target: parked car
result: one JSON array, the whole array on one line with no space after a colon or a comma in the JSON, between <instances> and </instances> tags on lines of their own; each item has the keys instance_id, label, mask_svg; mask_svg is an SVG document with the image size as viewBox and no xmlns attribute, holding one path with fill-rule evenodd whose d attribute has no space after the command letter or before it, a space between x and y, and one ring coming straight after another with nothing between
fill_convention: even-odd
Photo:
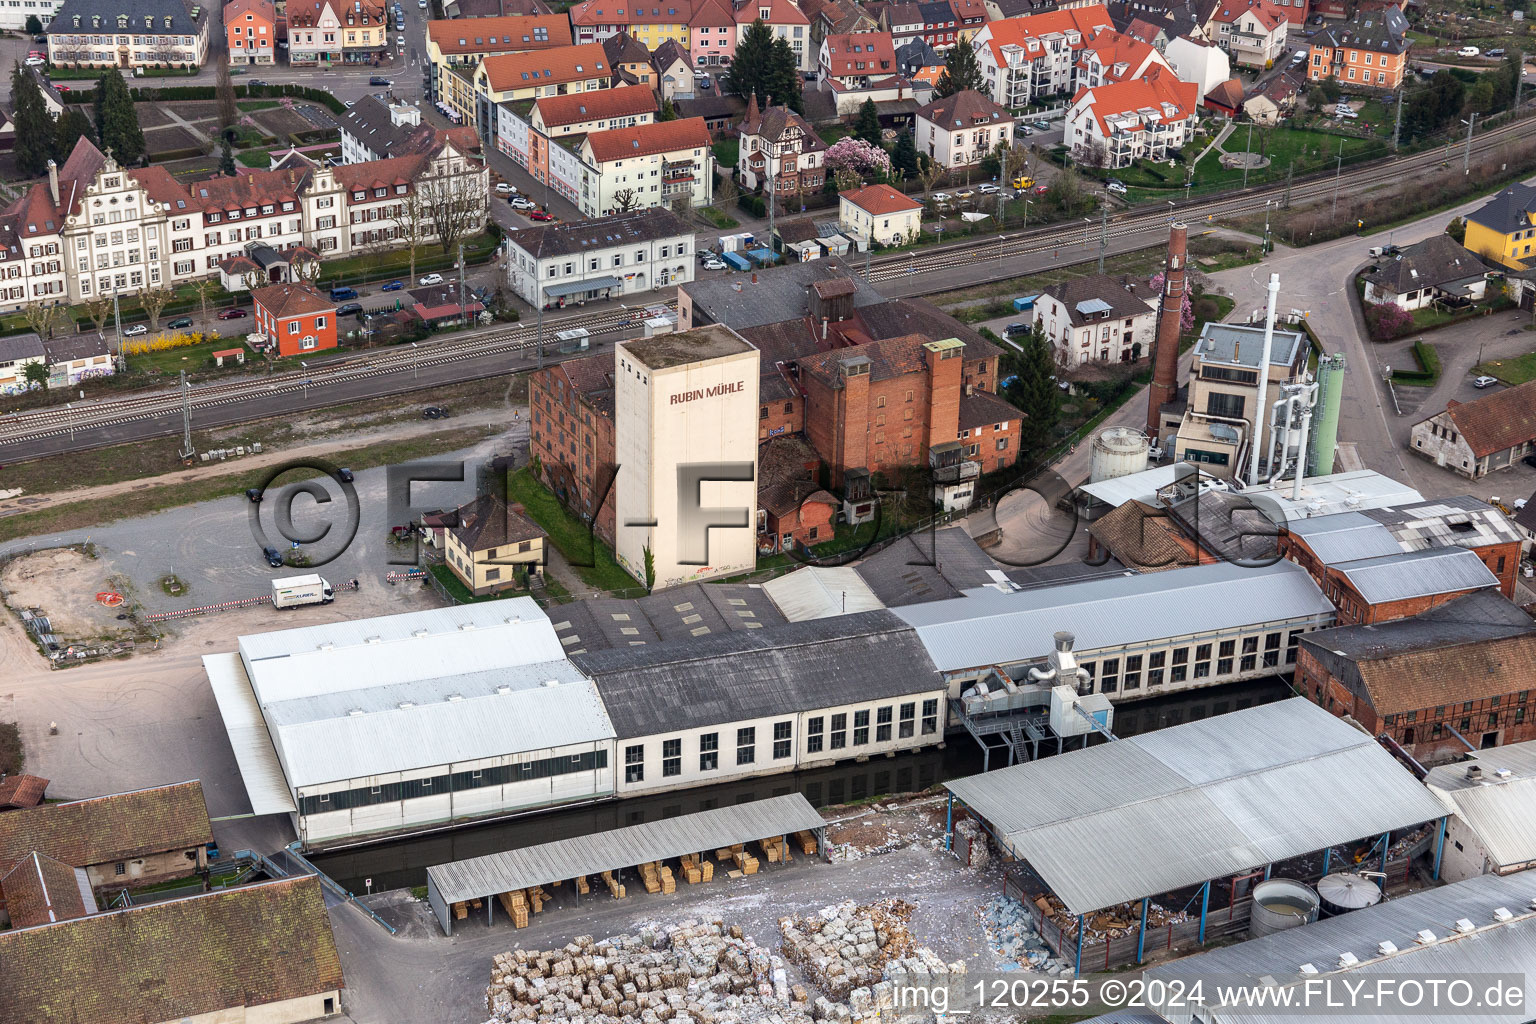
<instances>
[{"instance_id":1,"label":"parked car","mask_svg":"<svg viewBox=\"0 0 1536 1024\"><path fill-rule=\"evenodd\" d=\"M1005 334L1009 335L1029 333L1031 329L1030 324L1019 322L1009 323L1005 329Z\"/></svg>"},{"instance_id":2,"label":"parked car","mask_svg":"<svg viewBox=\"0 0 1536 1024\"><path fill-rule=\"evenodd\" d=\"M275 568L280 568L284 566L283 556L277 548L268 546L264 550L263 554L266 561L269 566Z\"/></svg>"},{"instance_id":3,"label":"parked car","mask_svg":"<svg viewBox=\"0 0 1536 1024\"><path fill-rule=\"evenodd\" d=\"M27 67L36 67L45 65L47 63L46 59L39 57L28 57L24 62Z\"/></svg>"},{"instance_id":4,"label":"parked car","mask_svg":"<svg viewBox=\"0 0 1536 1024\"><path fill-rule=\"evenodd\" d=\"M1493 48L1486 51L1486 57L1500 57L1504 56L1506 51L1502 48Z\"/></svg>"},{"instance_id":5,"label":"parked car","mask_svg":"<svg viewBox=\"0 0 1536 1024\"><path fill-rule=\"evenodd\" d=\"M719 271L727 269L727 264L718 259L712 258L704 261L702 265L704 270L715 271Z\"/></svg>"},{"instance_id":6,"label":"parked car","mask_svg":"<svg viewBox=\"0 0 1536 1024\"><path fill-rule=\"evenodd\" d=\"M1051 128L1050 122L1043 120L1032 122L1032 127L1040 131L1049 131Z\"/></svg>"},{"instance_id":7,"label":"parked car","mask_svg":"<svg viewBox=\"0 0 1536 1024\"><path fill-rule=\"evenodd\" d=\"M494 187L497 193L503 195L513 195L517 194L517 189L509 183L505 182L498 182Z\"/></svg>"},{"instance_id":8,"label":"parked car","mask_svg":"<svg viewBox=\"0 0 1536 1024\"><path fill-rule=\"evenodd\" d=\"M340 305L336 310L336 315L339 317L353 315L362 312L362 304L355 302L351 302Z\"/></svg>"},{"instance_id":9,"label":"parked car","mask_svg":"<svg viewBox=\"0 0 1536 1024\"><path fill-rule=\"evenodd\" d=\"M525 197L519 196L515 196L509 200L510 205L515 209L526 211L538 209L537 204Z\"/></svg>"},{"instance_id":10,"label":"parked car","mask_svg":"<svg viewBox=\"0 0 1536 1024\"><path fill-rule=\"evenodd\" d=\"M329 298L334 302L339 302L356 299L358 294L355 288L348 286L339 286L331 289L329 293Z\"/></svg>"},{"instance_id":11,"label":"parked car","mask_svg":"<svg viewBox=\"0 0 1536 1024\"><path fill-rule=\"evenodd\" d=\"M440 285L444 283L444 277L439 273L432 273L422 276L419 280L419 286L425 287L430 286Z\"/></svg>"},{"instance_id":12,"label":"parked car","mask_svg":"<svg viewBox=\"0 0 1536 1024\"><path fill-rule=\"evenodd\" d=\"M392 85L392 80L386 77L380 76L372 76L369 80L369 86L383 86L388 87Z\"/></svg>"},{"instance_id":13,"label":"parked car","mask_svg":"<svg viewBox=\"0 0 1536 1024\"><path fill-rule=\"evenodd\" d=\"M957 190L955 194L959 199L968 199L973 197L975 193L971 188L966 187Z\"/></svg>"},{"instance_id":14,"label":"parked car","mask_svg":"<svg viewBox=\"0 0 1536 1024\"><path fill-rule=\"evenodd\" d=\"M1479 57L1481 52L1479 48L1474 46L1463 46L1458 52L1458 56L1463 57Z\"/></svg>"},{"instance_id":15,"label":"parked car","mask_svg":"<svg viewBox=\"0 0 1536 1024\"><path fill-rule=\"evenodd\" d=\"M448 418L449 414L448 410L444 407L430 406L423 410L423 419L434 420Z\"/></svg>"},{"instance_id":16,"label":"parked car","mask_svg":"<svg viewBox=\"0 0 1536 1024\"><path fill-rule=\"evenodd\" d=\"M981 194L988 195L995 195L1000 191L997 185L989 183L983 183L977 187L977 191Z\"/></svg>"},{"instance_id":17,"label":"parked car","mask_svg":"<svg viewBox=\"0 0 1536 1024\"><path fill-rule=\"evenodd\" d=\"M1492 386L1498 382L1496 378L1490 376L1482 375L1474 378L1473 385L1475 388L1482 389Z\"/></svg>"},{"instance_id":18,"label":"parked car","mask_svg":"<svg viewBox=\"0 0 1536 1024\"><path fill-rule=\"evenodd\" d=\"M1105 186L1107 191L1116 194L1123 195L1128 194L1128 189L1126 185L1117 179L1108 179Z\"/></svg>"},{"instance_id":19,"label":"parked car","mask_svg":"<svg viewBox=\"0 0 1536 1024\"><path fill-rule=\"evenodd\" d=\"M395 280L385 284L381 287L381 291L394 291L403 289L403 283L399 280Z\"/></svg>"},{"instance_id":20,"label":"parked car","mask_svg":"<svg viewBox=\"0 0 1536 1024\"><path fill-rule=\"evenodd\" d=\"M128 337L133 337L143 335L149 333L149 327L144 324L135 324L123 329L123 336Z\"/></svg>"},{"instance_id":21,"label":"parked car","mask_svg":"<svg viewBox=\"0 0 1536 1024\"><path fill-rule=\"evenodd\" d=\"M939 203L945 203L953 201L954 197L947 193L943 192L936 192L931 197L932 201Z\"/></svg>"},{"instance_id":22,"label":"parked car","mask_svg":"<svg viewBox=\"0 0 1536 1024\"><path fill-rule=\"evenodd\" d=\"M250 88L264 87L268 84L264 80L254 79L247 83L249 89Z\"/></svg>"},{"instance_id":23,"label":"parked car","mask_svg":"<svg viewBox=\"0 0 1536 1024\"><path fill-rule=\"evenodd\" d=\"M1026 190L1035 186L1036 180L1034 177L1027 175L1016 176L1012 181L1012 188L1019 190Z\"/></svg>"},{"instance_id":24,"label":"parked car","mask_svg":"<svg viewBox=\"0 0 1536 1024\"><path fill-rule=\"evenodd\" d=\"M183 329L192 327L194 322L192 318L184 316L170 320L165 326L170 329Z\"/></svg>"},{"instance_id":25,"label":"parked car","mask_svg":"<svg viewBox=\"0 0 1536 1024\"><path fill-rule=\"evenodd\" d=\"M1031 190L1034 195L1046 195L1049 191L1049 185L1043 184L1038 184Z\"/></svg>"},{"instance_id":26,"label":"parked car","mask_svg":"<svg viewBox=\"0 0 1536 1024\"><path fill-rule=\"evenodd\" d=\"M553 214L540 210L535 210L527 214L529 219L538 222L551 222L557 219Z\"/></svg>"},{"instance_id":27,"label":"parked car","mask_svg":"<svg viewBox=\"0 0 1536 1024\"><path fill-rule=\"evenodd\" d=\"M1032 137L1035 130L1028 125L1020 124L1016 126L1016 134L1026 137Z\"/></svg>"},{"instance_id":28,"label":"parked car","mask_svg":"<svg viewBox=\"0 0 1536 1024\"><path fill-rule=\"evenodd\" d=\"M229 320L246 318L249 314L246 309L240 307L228 308L218 314L217 318L221 320Z\"/></svg>"}]
</instances>

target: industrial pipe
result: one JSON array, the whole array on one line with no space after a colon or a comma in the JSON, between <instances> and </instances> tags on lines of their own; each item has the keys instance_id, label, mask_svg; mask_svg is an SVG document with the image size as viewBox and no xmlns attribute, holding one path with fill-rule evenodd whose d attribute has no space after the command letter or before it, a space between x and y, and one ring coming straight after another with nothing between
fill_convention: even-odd
<instances>
[{"instance_id":1,"label":"industrial pipe","mask_svg":"<svg viewBox=\"0 0 1536 1024\"><path fill-rule=\"evenodd\" d=\"M1266 467L1270 473L1268 484L1272 486L1283 474L1288 458L1288 447L1291 428L1290 424L1293 413L1292 407L1297 396L1288 395L1277 400L1272 407L1269 426L1270 434L1267 450ZM1283 428L1284 443L1280 447L1280 463L1277 468L1275 457L1276 444ZM1282 429L1278 422L1283 409L1285 413L1285 421Z\"/></svg>"},{"instance_id":2,"label":"industrial pipe","mask_svg":"<svg viewBox=\"0 0 1536 1024\"><path fill-rule=\"evenodd\" d=\"M1279 274L1272 273L1267 287L1268 293L1267 314L1265 324L1264 339L1258 371L1258 382L1257 407L1254 422L1262 425L1264 421L1264 410L1267 394L1269 363L1271 358L1277 299L1279 288ZM1248 478L1250 483L1258 484L1259 448L1257 437L1252 446L1252 456L1250 472Z\"/></svg>"},{"instance_id":3,"label":"industrial pipe","mask_svg":"<svg viewBox=\"0 0 1536 1024\"><path fill-rule=\"evenodd\" d=\"M1305 391L1309 402L1302 410L1298 454L1292 493L1292 501L1300 501L1302 486L1306 470L1308 435L1312 417L1318 398L1318 385L1314 382L1306 386Z\"/></svg>"}]
</instances>

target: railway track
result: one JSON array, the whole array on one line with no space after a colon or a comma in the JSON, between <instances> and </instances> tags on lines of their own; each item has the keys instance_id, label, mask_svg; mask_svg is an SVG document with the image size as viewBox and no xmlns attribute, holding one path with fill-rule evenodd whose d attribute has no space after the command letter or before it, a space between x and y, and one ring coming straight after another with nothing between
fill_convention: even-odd
<instances>
[{"instance_id":1,"label":"railway track","mask_svg":"<svg viewBox=\"0 0 1536 1024\"><path fill-rule=\"evenodd\" d=\"M1336 189L1343 194L1397 182L1413 171L1431 169L1462 153L1459 145L1448 150L1441 148L1365 164L1339 174L1314 174L1291 183L1257 186L1231 194L1140 210L1129 210L1108 219L1107 239L1114 239L1148 232L1166 225L1171 215L1188 222L1209 217L1262 213L1266 204L1289 194L1291 204L1330 197ZM876 283L958 266L1000 262L1010 257L1059 252L1076 262L1097 251L1101 225L1078 222L1069 227L1045 226L1015 235L953 243L922 254L914 251L871 260L870 279ZM1511 142L1536 136L1536 118L1527 118L1492 130L1473 139L1472 154L1485 154Z\"/></svg>"},{"instance_id":2,"label":"railway track","mask_svg":"<svg viewBox=\"0 0 1536 1024\"><path fill-rule=\"evenodd\" d=\"M469 336L449 338L414 350L398 348L338 361L310 370L191 387L190 403L194 412L259 398L303 392L310 388L387 376L411 367L413 371L500 353L513 357L533 351L537 341L537 328L521 324ZM169 391L64 408L54 407L0 418L0 452L6 446L161 417L182 410L181 392ZM629 313L610 311L560 319L553 325L560 330L584 328L594 335L625 333L633 324ZM545 353L551 344L550 329L546 330ZM392 388L392 392L410 391L412 387Z\"/></svg>"}]
</instances>

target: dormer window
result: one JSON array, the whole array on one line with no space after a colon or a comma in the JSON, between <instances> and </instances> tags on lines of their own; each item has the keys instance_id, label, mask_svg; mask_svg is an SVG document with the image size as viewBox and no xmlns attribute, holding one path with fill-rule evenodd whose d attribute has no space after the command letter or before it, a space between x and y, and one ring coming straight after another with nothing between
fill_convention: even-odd
<instances>
[{"instance_id":1,"label":"dormer window","mask_svg":"<svg viewBox=\"0 0 1536 1024\"><path fill-rule=\"evenodd\" d=\"M759 19L765 21L769 20L771 13L771 8L767 7L759 7Z\"/></svg>"}]
</instances>

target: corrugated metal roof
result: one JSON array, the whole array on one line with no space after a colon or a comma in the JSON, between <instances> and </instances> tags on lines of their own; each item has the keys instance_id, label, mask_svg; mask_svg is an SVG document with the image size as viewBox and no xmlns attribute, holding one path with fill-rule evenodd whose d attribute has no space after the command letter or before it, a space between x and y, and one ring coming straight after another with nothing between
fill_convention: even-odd
<instances>
[{"instance_id":1,"label":"corrugated metal roof","mask_svg":"<svg viewBox=\"0 0 1536 1024\"><path fill-rule=\"evenodd\" d=\"M763 589L788 621L795 622L866 611L882 609L884 605L854 568L806 566L800 569L764 583Z\"/></svg>"},{"instance_id":2,"label":"corrugated metal roof","mask_svg":"<svg viewBox=\"0 0 1536 1024\"><path fill-rule=\"evenodd\" d=\"M1195 354L1204 362L1214 362L1257 369L1262 354L1265 330L1262 326L1237 325L1211 321L1204 324L1200 338L1196 341ZM1288 366L1295 360L1299 346L1306 344L1301 332L1277 328L1272 333L1270 359L1271 365Z\"/></svg>"},{"instance_id":3,"label":"corrugated metal roof","mask_svg":"<svg viewBox=\"0 0 1536 1024\"><path fill-rule=\"evenodd\" d=\"M1495 865L1507 867L1536 861L1536 741L1528 741L1478 752L1466 761L1432 768L1424 783L1478 836ZM1480 780L1466 778L1467 768L1474 764L1482 770ZM1502 769L1511 773L1502 779L1497 773ZM1530 895L1536 896L1536 886Z\"/></svg>"},{"instance_id":4,"label":"corrugated metal roof","mask_svg":"<svg viewBox=\"0 0 1536 1024\"><path fill-rule=\"evenodd\" d=\"M1360 559L1336 564L1330 567L1346 577L1368 604L1375 604L1487 587L1498 587L1499 581L1473 550L1458 548L1435 548Z\"/></svg>"},{"instance_id":5,"label":"corrugated metal roof","mask_svg":"<svg viewBox=\"0 0 1536 1024\"><path fill-rule=\"evenodd\" d=\"M1304 539L1315 555L1325 564L1399 553L1403 550L1387 527L1360 512L1353 511L1289 522L1286 529Z\"/></svg>"},{"instance_id":6,"label":"corrugated metal roof","mask_svg":"<svg viewBox=\"0 0 1536 1024\"><path fill-rule=\"evenodd\" d=\"M254 815L294 812L296 808L282 771L273 742L238 653L205 655L202 660L239 768Z\"/></svg>"},{"instance_id":7,"label":"corrugated metal roof","mask_svg":"<svg viewBox=\"0 0 1536 1024\"><path fill-rule=\"evenodd\" d=\"M1146 643L1156 640L1292 620L1333 621L1334 609L1303 568L1283 561L1259 568L1219 563L1143 575L1130 575L1012 593L986 589L969 590L963 598L906 606L893 613L914 626L940 671L1017 663L1044 657L1052 648L1052 634L1064 630L1074 633L1078 652Z\"/></svg>"},{"instance_id":8,"label":"corrugated metal roof","mask_svg":"<svg viewBox=\"0 0 1536 1024\"><path fill-rule=\"evenodd\" d=\"M1293 481L1279 481L1271 485L1251 486L1244 488L1241 493L1264 507L1278 509L1288 521L1349 511L1393 507L1424 501L1423 495L1410 487L1382 474L1369 470L1355 470L1325 476L1304 478L1299 499L1292 499Z\"/></svg>"},{"instance_id":9,"label":"corrugated metal roof","mask_svg":"<svg viewBox=\"0 0 1536 1024\"><path fill-rule=\"evenodd\" d=\"M1437 800L1372 739L1304 699L1294 698L946 783L947 788L992 823L1016 855L1026 860L1073 913L1086 913L1372 835L1442 817L1446 813Z\"/></svg>"},{"instance_id":10,"label":"corrugated metal roof","mask_svg":"<svg viewBox=\"0 0 1536 1024\"><path fill-rule=\"evenodd\" d=\"M1536 996L1536 916L1526 908L1536 888L1536 871L1503 876L1485 875L1383 902L1372 907L1184 958L1148 970L1148 980L1163 981L1239 975L1294 978L1302 964L1312 964L1324 979L1331 975L1368 983L1369 976L1387 974L1424 979L1460 975L1510 973L1525 977L1525 1004L1507 1013L1471 1010L1432 1014L1395 1013L1362 1004L1357 1011L1328 1010L1327 1019L1345 1024L1415 1024L1431 1019L1454 1020L1468 1024L1512 1024L1529 1019L1529 1007ZM1221 1011L1212 1016L1225 1024L1278 1024L1299 1020L1295 1012ZM1439 941L1423 946L1416 941L1419 930L1433 931ZM1359 959L1357 964L1340 970L1338 959L1346 951ZM1391 941L1400 952L1382 957L1377 948L1382 941ZM1510 921L1496 924L1492 913L1501 907L1513 915ZM1469 934L1458 934L1455 922L1465 919L1477 928Z\"/></svg>"},{"instance_id":11,"label":"corrugated metal roof","mask_svg":"<svg viewBox=\"0 0 1536 1024\"><path fill-rule=\"evenodd\" d=\"M1193 480L1197 473L1203 478L1209 476L1189 463L1177 462L1136 473L1081 485L1079 490L1098 500L1115 507L1133 499L1153 503L1157 491L1180 480L1188 479Z\"/></svg>"},{"instance_id":12,"label":"corrugated metal roof","mask_svg":"<svg viewBox=\"0 0 1536 1024\"><path fill-rule=\"evenodd\" d=\"M714 635L679 643L639 646L573 655L574 664L596 682L620 738L673 734L681 730L943 690L944 684L915 632L888 611L872 611L757 630Z\"/></svg>"},{"instance_id":13,"label":"corrugated metal roof","mask_svg":"<svg viewBox=\"0 0 1536 1024\"><path fill-rule=\"evenodd\" d=\"M1519 542L1523 537L1503 512L1470 495L1456 495L1389 509L1376 509L1365 513L1368 517L1386 525L1405 550L1449 546L1476 547L1500 543Z\"/></svg>"},{"instance_id":14,"label":"corrugated metal roof","mask_svg":"<svg viewBox=\"0 0 1536 1024\"><path fill-rule=\"evenodd\" d=\"M428 867L428 880L446 904L559 881L751 841L824 827L825 822L805 798L797 793L469 859Z\"/></svg>"}]
</instances>

